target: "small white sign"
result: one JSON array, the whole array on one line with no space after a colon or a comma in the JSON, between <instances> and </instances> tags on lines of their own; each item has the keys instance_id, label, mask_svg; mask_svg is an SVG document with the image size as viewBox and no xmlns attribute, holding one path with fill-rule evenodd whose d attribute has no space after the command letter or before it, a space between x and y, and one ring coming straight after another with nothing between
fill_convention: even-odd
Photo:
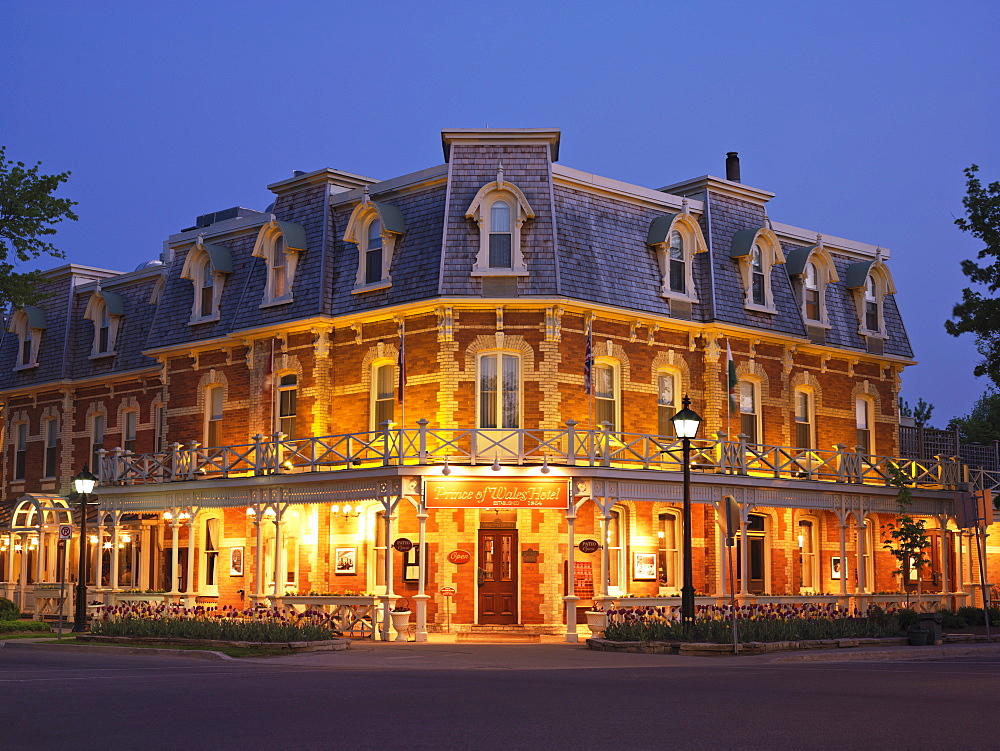
<instances>
[{"instance_id":1,"label":"small white sign","mask_svg":"<svg viewBox=\"0 0 1000 751\"><path fill-rule=\"evenodd\" d=\"M73 530L73 525L59 525L59 540L62 541L70 540L72 538Z\"/></svg>"}]
</instances>

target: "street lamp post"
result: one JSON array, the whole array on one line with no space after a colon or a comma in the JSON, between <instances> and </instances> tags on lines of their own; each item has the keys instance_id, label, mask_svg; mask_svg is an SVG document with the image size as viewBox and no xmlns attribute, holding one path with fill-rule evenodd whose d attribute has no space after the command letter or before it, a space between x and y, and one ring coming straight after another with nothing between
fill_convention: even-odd
<instances>
[{"instance_id":1,"label":"street lamp post","mask_svg":"<svg viewBox=\"0 0 1000 751\"><path fill-rule=\"evenodd\" d=\"M695 612L695 602L692 569L691 491L690 470L690 462L691 440L697 433L701 420L700 416L690 409L690 400L686 394L682 401L682 410L672 417L677 437L682 438L683 472L683 585L681 591L681 610L682 622L693 623Z\"/></svg>"},{"instance_id":2,"label":"street lamp post","mask_svg":"<svg viewBox=\"0 0 1000 751\"><path fill-rule=\"evenodd\" d=\"M86 530L87 508L88 499L96 484L97 479L89 470L85 464L83 469L73 480L73 486L79 498L80 504L80 539L78 569L78 580L76 588L76 600L74 625L72 631L78 633L87 631L86 610L87 588L86 584L87 574L87 535Z\"/></svg>"}]
</instances>

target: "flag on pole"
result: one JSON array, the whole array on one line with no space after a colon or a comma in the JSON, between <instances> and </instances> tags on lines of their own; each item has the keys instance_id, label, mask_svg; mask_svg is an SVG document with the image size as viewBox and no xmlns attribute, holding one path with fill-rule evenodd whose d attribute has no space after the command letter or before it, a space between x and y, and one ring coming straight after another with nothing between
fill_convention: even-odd
<instances>
[{"instance_id":1,"label":"flag on pole","mask_svg":"<svg viewBox=\"0 0 1000 751\"><path fill-rule=\"evenodd\" d=\"M405 330L403 321L400 319L399 330L399 335L400 341L398 351L398 400L402 405L404 398L404 392L406 381L405 358Z\"/></svg>"},{"instance_id":2,"label":"flag on pole","mask_svg":"<svg viewBox=\"0 0 1000 751\"><path fill-rule=\"evenodd\" d=\"M729 403L729 410L730 414L737 412L738 403L737 400L737 394L738 378L735 365L728 337L727 340L727 363L728 381Z\"/></svg>"},{"instance_id":3,"label":"flag on pole","mask_svg":"<svg viewBox=\"0 0 1000 751\"><path fill-rule=\"evenodd\" d=\"M585 392L589 395L593 395L593 368L594 362L592 328L592 321L588 325L586 349L584 367L584 384Z\"/></svg>"}]
</instances>

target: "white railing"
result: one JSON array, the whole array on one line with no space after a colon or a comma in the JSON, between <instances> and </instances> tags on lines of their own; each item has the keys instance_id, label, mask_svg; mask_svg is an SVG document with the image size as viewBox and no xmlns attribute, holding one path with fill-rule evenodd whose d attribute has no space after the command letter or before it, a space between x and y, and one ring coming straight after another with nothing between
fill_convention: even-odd
<instances>
[{"instance_id":1,"label":"white railing","mask_svg":"<svg viewBox=\"0 0 1000 751\"><path fill-rule=\"evenodd\" d=\"M347 470L377 466L513 464L606 467L680 472L684 458L680 438L615 432L605 423L600 430L581 430L573 420L558 430L512 429L433 429L422 419L414 430L387 426L381 431L291 439L280 433L268 438L258 434L250 444L203 448L198 442L174 443L169 451L141 455L119 449L99 451L98 476L102 485L138 485L215 478ZM924 460L877 456L839 444L831 451L753 444L742 434L732 441L720 432L715 439L692 440L691 468L694 472L888 486L897 471L913 486L948 489L968 481L972 488L1000 488L1000 473L965 466L955 456Z\"/></svg>"}]
</instances>

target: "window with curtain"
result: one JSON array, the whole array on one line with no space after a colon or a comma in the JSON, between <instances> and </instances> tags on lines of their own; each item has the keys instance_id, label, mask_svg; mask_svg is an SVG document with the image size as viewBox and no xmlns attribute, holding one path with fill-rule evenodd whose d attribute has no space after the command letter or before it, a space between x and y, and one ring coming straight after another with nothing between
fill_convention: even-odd
<instances>
[{"instance_id":1,"label":"window with curtain","mask_svg":"<svg viewBox=\"0 0 1000 751\"><path fill-rule=\"evenodd\" d=\"M765 282L765 272L762 249L757 245L754 245L750 253L752 303L760 305L766 305Z\"/></svg>"},{"instance_id":2,"label":"window with curtain","mask_svg":"<svg viewBox=\"0 0 1000 751\"><path fill-rule=\"evenodd\" d=\"M860 397L856 399L856 428L857 446L861 448L864 452L870 454L874 453L871 425L871 403L866 399Z\"/></svg>"},{"instance_id":3,"label":"window with curtain","mask_svg":"<svg viewBox=\"0 0 1000 751\"><path fill-rule=\"evenodd\" d=\"M219 551L218 547L220 542L220 520L216 518L206 520L205 527L205 542L204 546L205 568L205 576L204 581L207 586L217 586L217 567Z\"/></svg>"},{"instance_id":4,"label":"window with curtain","mask_svg":"<svg viewBox=\"0 0 1000 751\"><path fill-rule=\"evenodd\" d=\"M499 428L515 429L520 427L520 362L516 355L504 353L482 355L479 360L479 427L484 429Z\"/></svg>"},{"instance_id":5,"label":"window with curtain","mask_svg":"<svg viewBox=\"0 0 1000 751\"><path fill-rule=\"evenodd\" d=\"M621 510L613 509L610 513L610 520L608 524L607 544L609 555L609 586L618 589L623 592L627 589L623 573L627 571L627 564L625 560L625 547L623 537L623 526L625 522L625 516Z\"/></svg>"},{"instance_id":6,"label":"window with curtain","mask_svg":"<svg viewBox=\"0 0 1000 751\"><path fill-rule=\"evenodd\" d=\"M864 297L865 325L869 332L879 332L878 297L876 283L873 277L870 275L866 278Z\"/></svg>"},{"instance_id":7,"label":"window with curtain","mask_svg":"<svg viewBox=\"0 0 1000 751\"><path fill-rule=\"evenodd\" d=\"M800 389L794 392L795 442L795 447L802 449L814 449L812 417L813 413L811 392Z\"/></svg>"},{"instance_id":8,"label":"window with curtain","mask_svg":"<svg viewBox=\"0 0 1000 751\"><path fill-rule=\"evenodd\" d=\"M489 262L490 268L512 268L512 243L511 208L510 204L503 200L496 200L490 209Z\"/></svg>"},{"instance_id":9,"label":"window with curtain","mask_svg":"<svg viewBox=\"0 0 1000 751\"><path fill-rule=\"evenodd\" d=\"M276 430L284 434L290 439L294 439L296 434L297 388L297 376L293 374L284 374L278 379L277 393Z\"/></svg>"},{"instance_id":10,"label":"window with curtain","mask_svg":"<svg viewBox=\"0 0 1000 751\"><path fill-rule=\"evenodd\" d=\"M675 432L672 418L677 412L676 396L677 392L676 376L672 373L665 372L658 375L658 433L662 436L674 436Z\"/></svg>"},{"instance_id":11,"label":"window with curtain","mask_svg":"<svg viewBox=\"0 0 1000 751\"><path fill-rule=\"evenodd\" d=\"M616 431L620 429L618 416L619 412L617 401L617 391L618 387L616 373L616 368L613 364L599 362L594 366L593 375L593 386L595 401L595 413L597 425L600 426L604 423L610 423L611 430Z\"/></svg>"},{"instance_id":12,"label":"window with curtain","mask_svg":"<svg viewBox=\"0 0 1000 751\"><path fill-rule=\"evenodd\" d=\"M44 430L45 438L44 477L55 477L57 470L57 455L59 424L58 419L53 418L46 421Z\"/></svg>"},{"instance_id":13,"label":"window with curtain","mask_svg":"<svg viewBox=\"0 0 1000 751\"><path fill-rule=\"evenodd\" d=\"M272 252L271 277L272 298L276 299L285 297L288 293L287 276L287 258L285 252L284 238L279 234L274 241Z\"/></svg>"},{"instance_id":14,"label":"window with curtain","mask_svg":"<svg viewBox=\"0 0 1000 751\"><path fill-rule=\"evenodd\" d=\"M373 430L380 430L386 421L394 421L394 408L396 399L395 392L396 383L395 372L395 364L390 362L375 365L372 380L372 398Z\"/></svg>"},{"instance_id":15,"label":"window with curtain","mask_svg":"<svg viewBox=\"0 0 1000 751\"><path fill-rule=\"evenodd\" d=\"M26 468L26 450L28 427L27 423L22 422L15 425L15 454L14 479L24 479Z\"/></svg>"},{"instance_id":16,"label":"window with curtain","mask_svg":"<svg viewBox=\"0 0 1000 751\"><path fill-rule=\"evenodd\" d=\"M676 230L672 230L670 234L669 259L669 275L670 291L677 292L683 294L687 293L686 286L686 261L684 253L683 240L681 233Z\"/></svg>"},{"instance_id":17,"label":"window with curtain","mask_svg":"<svg viewBox=\"0 0 1000 751\"><path fill-rule=\"evenodd\" d=\"M800 553L801 574L800 585L803 590L815 590L818 579L818 562L816 533L814 521L810 520L799 520L798 541Z\"/></svg>"},{"instance_id":18,"label":"window with curtain","mask_svg":"<svg viewBox=\"0 0 1000 751\"><path fill-rule=\"evenodd\" d=\"M757 383L743 379L739 383L739 405L741 422L740 427L741 432L747 436L749 443L760 443L759 426L759 404Z\"/></svg>"},{"instance_id":19,"label":"window with curtain","mask_svg":"<svg viewBox=\"0 0 1000 751\"><path fill-rule=\"evenodd\" d=\"M210 316L215 312L214 297L214 280L210 260L206 254L201 267L201 285L199 293L199 317L206 317Z\"/></svg>"},{"instance_id":20,"label":"window with curtain","mask_svg":"<svg viewBox=\"0 0 1000 751\"><path fill-rule=\"evenodd\" d=\"M805 318L812 321L821 321L820 291L816 266L811 262L807 262L805 266L803 278L803 298Z\"/></svg>"},{"instance_id":21,"label":"window with curtain","mask_svg":"<svg viewBox=\"0 0 1000 751\"><path fill-rule=\"evenodd\" d=\"M224 391L222 385L214 385L207 388L205 394L205 405L206 423L205 446L210 447L219 447L221 442L221 434L224 400Z\"/></svg>"},{"instance_id":22,"label":"window with curtain","mask_svg":"<svg viewBox=\"0 0 1000 751\"><path fill-rule=\"evenodd\" d=\"M659 514L658 521L658 578L660 587L675 588L680 588L680 551L677 543L680 538L680 520L677 514L670 512Z\"/></svg>"},{"instance_id":23,"label":"window with curtain","mask_svg":"<svg viewBox=\"0 0 1000 751\"><path fill-rule=\"evenodd\" d=\"M132 409L122 414L123 421L122 432L122 448L127 451L134 452L136 448L137 419L138 413Z\"/></svg>"},{"instance_id":24,"label":"window with curtain","mask_svg":"<svg viewBox=\"0 0 1000 751\"><path fill-rule=\"evenodd\" d=\"M365 284L371 284L380 281L382 277L383 255L382 224L379 218L373 218L368 227L367 237L365 247Z\"/></svg>"}]
</instances>

